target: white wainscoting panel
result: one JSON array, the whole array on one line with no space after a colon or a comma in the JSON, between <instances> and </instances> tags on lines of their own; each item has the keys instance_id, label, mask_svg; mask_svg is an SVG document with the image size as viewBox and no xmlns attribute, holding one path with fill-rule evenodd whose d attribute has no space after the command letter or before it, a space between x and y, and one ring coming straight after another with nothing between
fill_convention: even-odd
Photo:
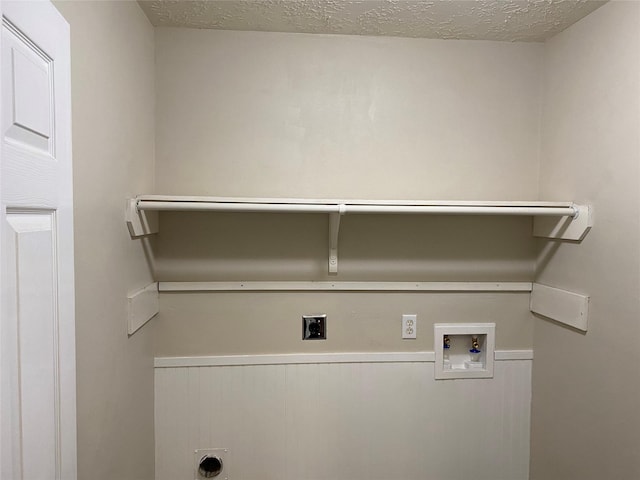
<instances>
[{"instance_id":1,"label":"white wainscoting panel","mask_svg":"<svg viewBox=\"0 0 640 480\"><path fill-rule=\"evenodd\" d=\"M434 380L434 362L414 362L291 364L180 367L155 368L156 405L156 480L194 479L194 452L197 448L229 448L230 460L226 465L229 480L469 480L528 480L531 385L532 360L504 360L496 363L494 379Z\"/></svg>"}]
</instances>

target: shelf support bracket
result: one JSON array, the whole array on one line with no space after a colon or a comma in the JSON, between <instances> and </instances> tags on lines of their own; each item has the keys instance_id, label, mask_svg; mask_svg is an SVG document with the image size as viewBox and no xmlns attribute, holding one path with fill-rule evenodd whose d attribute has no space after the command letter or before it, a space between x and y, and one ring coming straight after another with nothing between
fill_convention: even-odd
<instances>
[{"instance_id":1,"label":"shelf support bracket","mask_svg":"<svg viewBox=\"0 0 640 480\"><path fill-rule=\"evenodd\" d=\"M158 233L159 229L158 215L158 211L142 211L137 208L137 199L128 199L125 210L125 219L129 232L132 237L139 237L149 235L154 233Z\"/></svg>"},{"instance_id":2,"label":"shelf support bracket","mask_svg":"<svg viewBox=\"0 0 640 480\"><path fill-rule=\"evenodd\" d=\"M533 223L533 236L562 240L579 241L583 240L593 225L592 207L588 205L573 205L576 211L576 215L572 217L569 216L559 217L535 216Z\"/></svg>"},{"instance_id":3,"label":"shelf support bracket","mask_svg":"<svg viewBox=\"0 0 640 480\"><path fill-rule=\"evenodd\" d=\"M342 203L339 207L339 212L329 214L329 249L328 270L330 275L336 275L338 272L338 244L340 223L341 217L346 211L346 206Z\"/></svg>"},{"instance_id":4,"label":"shelf support bracket","mask_svg":"<svg viewBox=\"0 0 640 480\"><path fill-rule=\"evenodd\" d=\"M564 290L540 284L533 283L530 301L530 310L534 313L551 319L579 330L586 332L588 324L588 315L590 298L587 296Z\"/></svg>"}]
</instances>

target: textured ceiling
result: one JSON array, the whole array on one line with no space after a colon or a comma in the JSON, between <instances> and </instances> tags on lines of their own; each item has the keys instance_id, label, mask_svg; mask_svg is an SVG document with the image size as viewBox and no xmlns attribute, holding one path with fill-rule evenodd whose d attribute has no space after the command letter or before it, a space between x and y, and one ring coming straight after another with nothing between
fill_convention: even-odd
<instances>
[{"instance_id":1,"label":"textured ceiling","mask_svg":"<svg viewBox=\"0 0 640 480\"><path fill-rule=\"evenodd\" d=\"M153 25L163 26L236 30L394 36L451 39L466 39L512 41L543 41L559 32L602 5L605 1L583 0L335 0L138 0Z\"/></svg>"}]
</instances>

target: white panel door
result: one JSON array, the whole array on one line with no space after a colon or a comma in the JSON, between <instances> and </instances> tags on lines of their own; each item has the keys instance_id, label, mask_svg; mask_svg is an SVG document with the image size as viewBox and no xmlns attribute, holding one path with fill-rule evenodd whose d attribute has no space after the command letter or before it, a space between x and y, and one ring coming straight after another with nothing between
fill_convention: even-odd
<instances>
[{"instance_id":1,"label":"white panel door","mask_svg":"<svg viewBox=\"0 0 640 480\"><path fill-rule=\"evenodd\" d=\"M2 2L1 4L2 16L0 95L2 135L0 166L0 257L1 262L0 387L0 480L72 480L76 478L74 288L73 271L73 252L69 25L50 2Z\"/></svg>"}]
</instances>

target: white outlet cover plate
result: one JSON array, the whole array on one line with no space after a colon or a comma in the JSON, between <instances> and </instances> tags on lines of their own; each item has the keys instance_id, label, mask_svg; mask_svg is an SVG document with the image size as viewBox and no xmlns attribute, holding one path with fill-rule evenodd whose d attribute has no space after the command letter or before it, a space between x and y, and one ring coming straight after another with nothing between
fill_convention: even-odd
<instances>
[{"instance_id":1,"label":"white outlet cover plate","mask_svg":"<svg viewBox=\"0 0 640 480\"><path fill-rule=\"evenodd\" d=\"M402 339L417 339L417 314L402 314Z\"/></svg>"}]
</instances>

